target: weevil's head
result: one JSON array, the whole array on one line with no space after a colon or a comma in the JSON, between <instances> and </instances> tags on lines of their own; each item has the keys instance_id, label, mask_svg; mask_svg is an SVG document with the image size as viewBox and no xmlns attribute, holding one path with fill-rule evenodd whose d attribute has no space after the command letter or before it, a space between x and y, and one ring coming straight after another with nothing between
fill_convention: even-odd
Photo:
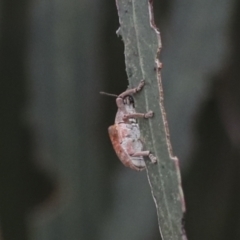
<instances>
[{"instance_id":1,"label":"weevil's head","mask_svg":"<svg viewBox=\"0 0 240 240\"><path fill-rule=\"evenodd\" d=\"M127 95L127 96L123 98L123 102L125 105L132 106L134 108L135 108L134 101L133 97L131 95Z\"/></svg>"}]
</instances>

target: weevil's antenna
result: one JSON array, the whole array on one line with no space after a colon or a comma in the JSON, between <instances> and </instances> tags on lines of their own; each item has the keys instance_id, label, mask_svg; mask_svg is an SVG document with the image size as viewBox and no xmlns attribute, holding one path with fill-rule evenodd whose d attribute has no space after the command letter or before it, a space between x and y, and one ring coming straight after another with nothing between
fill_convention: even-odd
<instances>
[{"instance_id":1,"label":"weevil's antenna","mask_svg":"<svg viewBox=\"0 0 240 240\"><path fill-rule=\"evenodd\" d=\"M112 94L104 92L100 92L100 94L109 96L114 97L118 97L118 95L114 94Z\"/></svg>"}]
</instances>

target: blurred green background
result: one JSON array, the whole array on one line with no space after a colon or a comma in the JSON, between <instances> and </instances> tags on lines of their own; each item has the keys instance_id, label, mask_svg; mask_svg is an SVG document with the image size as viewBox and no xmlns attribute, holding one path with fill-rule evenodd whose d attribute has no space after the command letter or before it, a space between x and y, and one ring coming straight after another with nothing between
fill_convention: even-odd
<instances>
[{"instance_id":1,"label":"blurred green background","mask_svg":"<svg viewBox=\"0 0 240 240\"><path fill-rule=\"evenodd\" d=\"M0 177L0 224L1 240L147 240L160 240L154 203L152 199L145 172L139 173L123 167L113 151L107 132L108 125L113 124L116 107L114 99L100 96L100 90L118 94L125 90L128 84L124 66L123 43L115 34L119 24L114 0L84 0L78 1L48 0L0 0ZM189 240L240 240L240 83L239 79L240 53L240 2L236 0L168 0L154 0L155 21L161 32L163 45L161 57L164 66L162 72L166 109L174 152L179 157L182 169L183 185L187 204L186 229Z\"/></svg>"}]
</instances>

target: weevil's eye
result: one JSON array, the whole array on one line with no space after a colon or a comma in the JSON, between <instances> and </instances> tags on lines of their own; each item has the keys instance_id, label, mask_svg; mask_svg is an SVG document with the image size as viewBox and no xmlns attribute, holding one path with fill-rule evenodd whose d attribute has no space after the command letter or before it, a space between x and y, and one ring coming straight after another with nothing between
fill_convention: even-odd
<instances>
[{"instance_id":1,"label":"weevil's eye","mask_svg":"<svg viewBox=\"0 0 240 240\"><path fill-rule=\"evenodd\" d=\"M134 101L133 97L129 95L129 103L133 105L134 105Z\"/></svg>"},{"instance_id":2,"label":"weevil's eye","mask_svg":"<svg viewBox=\"0 0 240 240\"><path fill-rule=\"evenodd\" d=\"M126 96L123 100L125 105L126 104L129 105L133 105L134 108L134 100L132 96L130 95Z\"/></svg>"}]
</instances>

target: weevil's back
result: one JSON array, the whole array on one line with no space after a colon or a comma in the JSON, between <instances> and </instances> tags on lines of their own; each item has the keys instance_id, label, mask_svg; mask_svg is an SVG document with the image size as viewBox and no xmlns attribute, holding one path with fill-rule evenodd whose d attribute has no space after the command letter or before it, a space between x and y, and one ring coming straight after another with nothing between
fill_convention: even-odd
<instances>
[{"instance_id":1,"label":"weevil's back","mask_svg":"<svg viewBox=\"0 0 240 240\"><path fill-rule=\"evenodd\" d=\"M122 123L120 124L116 124L109 127L108 132L109 130L109 135L113 145L115 151L117 155L124 165L138 171L141 170L145 169L145 164L144 160L142 156L134 157L130 156L133 154L142 151L142 144L140 140L140 133L139 128L137 123Z\"/></svg>"}]
</instances>

